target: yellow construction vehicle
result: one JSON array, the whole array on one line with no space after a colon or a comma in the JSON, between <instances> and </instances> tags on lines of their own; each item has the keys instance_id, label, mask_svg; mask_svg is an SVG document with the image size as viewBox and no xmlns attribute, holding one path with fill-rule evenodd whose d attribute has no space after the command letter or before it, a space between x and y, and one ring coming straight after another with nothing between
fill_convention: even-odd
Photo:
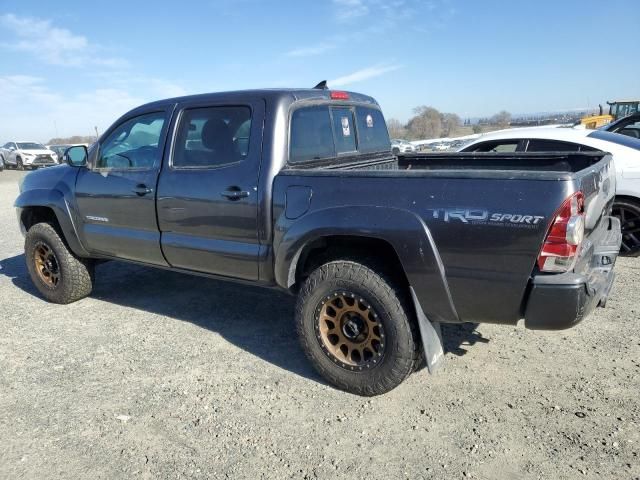
<instances>
[{"instance_id":1,"label":"yellow construction vehicle","mask_svg":"<svg viewBox=\"0 0 640 480\"><path fill-rule=\"evenodd\" d=\"M602 105L599 105L599 114L584 117L580 120L580 124L585 126L588 129L596 129L608 124L615 120L616 120L640 111L640 100L627 100L621 101L606 102L609 106L609 113L604 115Z\"/></svg>"}]
</instances>

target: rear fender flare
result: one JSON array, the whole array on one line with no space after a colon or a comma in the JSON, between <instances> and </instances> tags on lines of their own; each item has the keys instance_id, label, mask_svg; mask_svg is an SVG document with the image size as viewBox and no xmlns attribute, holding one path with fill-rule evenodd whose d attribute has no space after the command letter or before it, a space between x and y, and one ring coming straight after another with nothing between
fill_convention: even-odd
<instances>
[{"instance_id":1,"label":"rear fender flare","mask_svg":"<svg viewBox=\"0 0 640 480\"><path fill-rule=\"evenodd\" d=\"M275 253L275 274L276 284L288 289L296 283L297 264L306 246L322 237L341 236L355 236L382 240L390 244L397 254L410 285L413 289L427 318L435 322L458 323L459 319L449 291L444 267L429 229L420 217L410 211L387 207L351 206L343 206L315 211L305 215L286 227L286 231L274 249Z\"/></svg>"}]
</instances>

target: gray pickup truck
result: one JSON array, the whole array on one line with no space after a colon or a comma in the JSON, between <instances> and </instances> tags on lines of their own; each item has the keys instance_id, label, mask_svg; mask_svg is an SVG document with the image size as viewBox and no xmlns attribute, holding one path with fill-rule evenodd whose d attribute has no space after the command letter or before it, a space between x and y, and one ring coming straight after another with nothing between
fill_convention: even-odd
<instances>
[{"instance_id":1,"label":"gray pickup truck","mask_svg":"<svg viewBox=\"0 0 640 480\"><path fill-rule=\"evenodd\" d=\"M442 356L440 323L485 322L512 325L523 319L529 329L563 329L574 325L607 300L621 240L619 221L608 214L615 194L615 177L610 156L602 153L392 155L385 121L376 100L361 94L323 89L289 89L216 93L162 100L136 108L117 120L91 148L73 147L65 153L66 164L26 175L15 204L21 229L25 234L25 256L31 278L46 300L66 304L91 294L96 264L106 260L122 260L175 271L282 289L298 296L295 320L303 349L319 373L335 386L360 395L382 394L399 385L424 359L431 371Z\"/></svg>"}]
</instances>

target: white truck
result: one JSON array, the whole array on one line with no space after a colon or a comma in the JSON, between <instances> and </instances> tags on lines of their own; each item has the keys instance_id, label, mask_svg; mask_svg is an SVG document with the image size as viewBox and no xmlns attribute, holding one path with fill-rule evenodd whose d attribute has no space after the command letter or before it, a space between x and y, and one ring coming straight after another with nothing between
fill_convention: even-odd
<instances>
[{"instance_id":1,"label":"white truck","mask_svg":"<svg viewBox=\"0 0 640 480\"><path fill-rule=\"evenodd\" d=\"M30 169L34 169L40 167L58 165L58 157L56 153L41 144L33 142L8 142L0 148L0 164L3 164L5 168L15 168L19 170Z\"/></svg>"}]
</instances>

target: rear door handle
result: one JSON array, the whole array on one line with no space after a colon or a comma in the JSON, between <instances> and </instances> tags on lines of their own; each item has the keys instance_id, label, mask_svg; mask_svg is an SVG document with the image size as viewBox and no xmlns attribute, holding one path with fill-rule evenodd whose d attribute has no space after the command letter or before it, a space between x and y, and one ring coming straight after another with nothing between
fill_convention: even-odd
<instances>
[{"instance_id":1,"label":"rear door handle","mask_svg":"<svg viewBox=\"0 0 640 480\"><path fill-rule=\"evenodd\" d=\"M231 188L221 193L222 196L227 198L228 199L233 201L248 197L250 194L250 192L241 190L240 188L236 187L231 187Z\"/></svg>"},{"instance_id":2,"label":"rear door handle","mask_svg":"<svg viewBox=\"0 0 640 480\"><path fill-rule=\"evenodd\" d=\"M143 184L138 184L132 191L138 195L141 196L148 195L146 194L152 193L152 189Z\"/></svg>"}]
</instances>

